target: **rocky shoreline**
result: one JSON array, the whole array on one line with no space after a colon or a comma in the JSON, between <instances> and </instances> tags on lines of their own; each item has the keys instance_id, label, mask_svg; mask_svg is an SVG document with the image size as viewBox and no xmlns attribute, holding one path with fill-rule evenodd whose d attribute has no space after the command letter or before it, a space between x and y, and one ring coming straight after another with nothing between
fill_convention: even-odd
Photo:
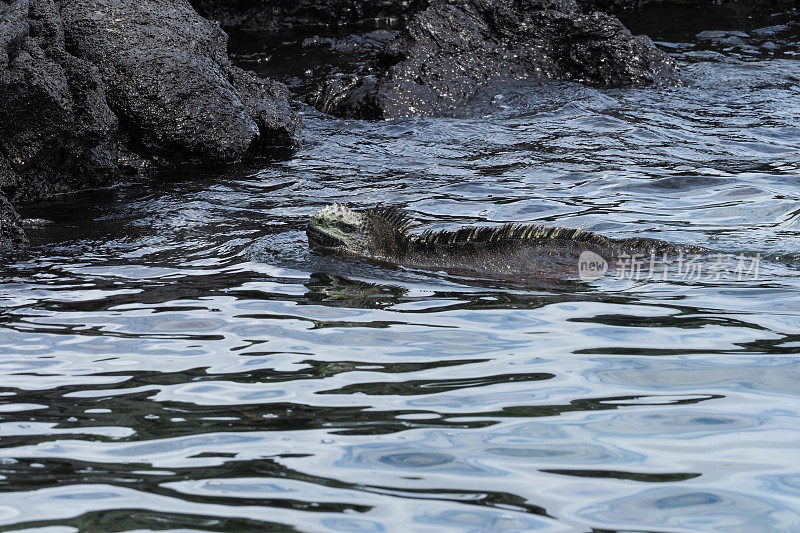
<instances>
[{"instance_id":1,"label":"rocky shoreline","mask_svg":"<svg viewBox=\"0 0 800 533\"><path fill-rule=\"evenodd\" d=\"M60 193L105 186L143 172L187 164L223 163L270 155L277 148L297 147L301 126L292 102L300 98L331 115L370 119L444 115L455 111L492 81L550 78L604 87L618 87L682 83L676 63L644 36L633 36L614 13L641 3L631 0L410 0L401 2L344 0L287 2L275 0L0 0L0 246L23 244L26 239L14 207ZM364 23L383 29L352 38L352 42L321 39L302 44L344 52L361 47L362 55L350 70L332 69L308 91L292 94L282 82L238 68L228 58L226 29L272 31L289 28ZM702 38L719 45L744 46L741 35L710 31ZM752 0L753 6L792 7L788 1ZM784 29L760 36L764 42Z\"/></svg>"},{"instance_id":2,"label":"rocky shoreline","mask_svg":"<svg viewBox=\"0 0 800 533\"><path fill-rule=\"evenodd\" d=\"M480 88L493 81L545 78L579 82L602 87L681 83L677 64L645 37L635 37L612 15L596 11L585 13L574 0L468 0L454 3L438 3L413 16L407 26L358 74L333 77L321 87L312 102L320 111L338 116L371 119L386 119L409 116L437 116L453 111L471 99Z\"/></svg>"},{"instance_id":3,"label":"rocky shoreline","mask_svg":"<svg viewBox=\"0 0 800 533\"><path fill-rule=\"evenodd\" d=\"M185 0L55 0L0 0L0 203L0 243L18 244L22 230L10 204L34 201L58 193L102 186L149 169L189 162L215 163L268 154L272 146L296 145L299 126L298 116L291 110L289 91L280 83L255 76L232 65L226 53L227 37L218 24L199 16Z\"/></svg>"}]
</instances>

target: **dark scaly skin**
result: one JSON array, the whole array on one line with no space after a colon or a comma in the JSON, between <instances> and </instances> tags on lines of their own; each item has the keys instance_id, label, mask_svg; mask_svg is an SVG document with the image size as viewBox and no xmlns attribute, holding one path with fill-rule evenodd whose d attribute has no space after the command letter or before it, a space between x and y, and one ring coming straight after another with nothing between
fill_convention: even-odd
<instances>
[{"instance_id":1,"label":"dark scaly skin","mask_svg":"<svg viewBox=\"0 0 800 533\"><path fill-rule=\"evenodd\" d=\"M583 252L593 252L607 261L612 272L615 266L630 264L632 258L648 269L652 260L674 262L700 256L707 257L716 252L700 247L675 245L651 239L611 239L595 233L574 229L554 227L509 225L497 227L468 227L453 231L413 233L409 231L413 223L404 213L390 208L376 208L363 211L352 211L343 206L333 205L313 217L308 228L309 243L313 249L416 269L515 281L528 279L577 277L579 259Z\"/></svg>"}]
</instances>

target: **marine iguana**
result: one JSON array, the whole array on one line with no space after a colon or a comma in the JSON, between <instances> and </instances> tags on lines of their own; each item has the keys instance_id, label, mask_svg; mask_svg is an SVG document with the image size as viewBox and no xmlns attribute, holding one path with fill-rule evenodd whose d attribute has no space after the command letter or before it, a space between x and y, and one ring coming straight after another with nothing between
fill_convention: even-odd
<instances>
[{"instance_id":1,"label":"marine iguana","mask_svg":"<svg viewBox=\"0 0 800 533\"><path fill-rule=\"evenodd\" d=\"M311 218L307 228L308 243L313 250L417 269L514 281L548 278L585 278L581 269L580 261L606 262L599 277L609 270L634 267L636 260L646 270L716 253L706 248L672 244L648 238L613 239L590 231L554 226L508 224L500 226L471 226L453 230L411 232L416 224L404 211L390 207L379 207L357 211L336 202L319 211ZM602 268L595 264L592 268Z\"/></svg>"}]
</instances>

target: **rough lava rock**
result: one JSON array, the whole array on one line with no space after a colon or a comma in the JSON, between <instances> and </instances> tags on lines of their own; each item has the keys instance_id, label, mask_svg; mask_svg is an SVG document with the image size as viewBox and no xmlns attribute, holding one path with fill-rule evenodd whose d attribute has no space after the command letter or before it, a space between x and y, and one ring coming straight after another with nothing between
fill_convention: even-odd
<instances>
[{"instance_id":1,"label":"rough lava rock","mask_svg":"<svg viewBox=\"0 0 800 533\"><path fill-rule=\"evenodd\" d=\"M292 143L298 123L288 104L288 91L279 83L260 79L233 66L226 55L227 37L217 24L200 17L185 0L59 0L61 14L64 21L67 50L97 66L108 89L109 105L148 151L169 157L175 155L202 160L232 160L240 158L253 147L276 140L281 144Z\"/></svg>"},{"instance_id":2,"label":"rough lava rock","mask_svg":"<svg viewBox=\"0 0 800 533\"><path fill-rule=\"evenodd\" d=\"M23 201L67 190L97 185L109 174L106 153L125 150L116 134L118 126L117 118L106 103L104 85L95 66L65 51L63 30L57 10L51 0L0 0L0 188L13 201Z\"/></svg>"},{"instance_id":3,"label":"rough lava rock","mask_svg":"<svg viewBox=\"0 0 800 533\"><path fill-rule=\"evenodd\" d=\"M406 29L390 42L373 63L356 75L340 75L328 80L312 98L312 103L323 112L344 117L373 119L420 115L425 116L446 114L473 97L480 88L495 80L516 80L532 78L547 78L575 81L602 87L681 83L676 63L644 36L633 36L614 16L598 12L582 13L574 0L464 0L450 3L437 3L412 18Z\"/></svg>"},{"instance_id":4,"label":"rough lava rock","mask_svg":"<svg viewBox=\"0 0 800 533\"><path fill-rule=\"evenodd\" d=\"M21 225L20 217L14 209L11 204L1 192L0 194L0 251L9 248L27 244L28 242Z\"/></svg>"},{"instance_id":5,"label":"rough lava rock","mask_svg":"<svg viewBox=\"0 0 800 533\"><path fill-rule=\"evenodd\" d=\"M151 166L185 161L220 162L263 153L267 146L294 143L299 121L290 108L288 90L277 82L260 79L231 65L226 55L226 37L217 24L209 22L194 12L186 0L0 0L0 195L16 205L59 193L106 185ZM0 219L6 228L17 226L4 201Z\"/></svg>"}]
</instances>

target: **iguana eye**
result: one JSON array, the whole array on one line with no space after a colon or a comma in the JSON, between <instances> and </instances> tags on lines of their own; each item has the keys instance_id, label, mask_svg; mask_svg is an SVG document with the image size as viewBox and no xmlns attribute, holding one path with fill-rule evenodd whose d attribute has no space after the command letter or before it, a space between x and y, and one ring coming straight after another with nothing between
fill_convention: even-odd
<instances>
[{"instance_id":1,"label":"iguana eye","mask_svg":"<svg viewBox=\"0 0 800 533\"><path fill-rule=\"evenodd\" d=\"M337 225L339 229L348 233L353 233L359 230L359 226L356 224L344 221L340 221Z\"/></svg>"}]
</instances>

